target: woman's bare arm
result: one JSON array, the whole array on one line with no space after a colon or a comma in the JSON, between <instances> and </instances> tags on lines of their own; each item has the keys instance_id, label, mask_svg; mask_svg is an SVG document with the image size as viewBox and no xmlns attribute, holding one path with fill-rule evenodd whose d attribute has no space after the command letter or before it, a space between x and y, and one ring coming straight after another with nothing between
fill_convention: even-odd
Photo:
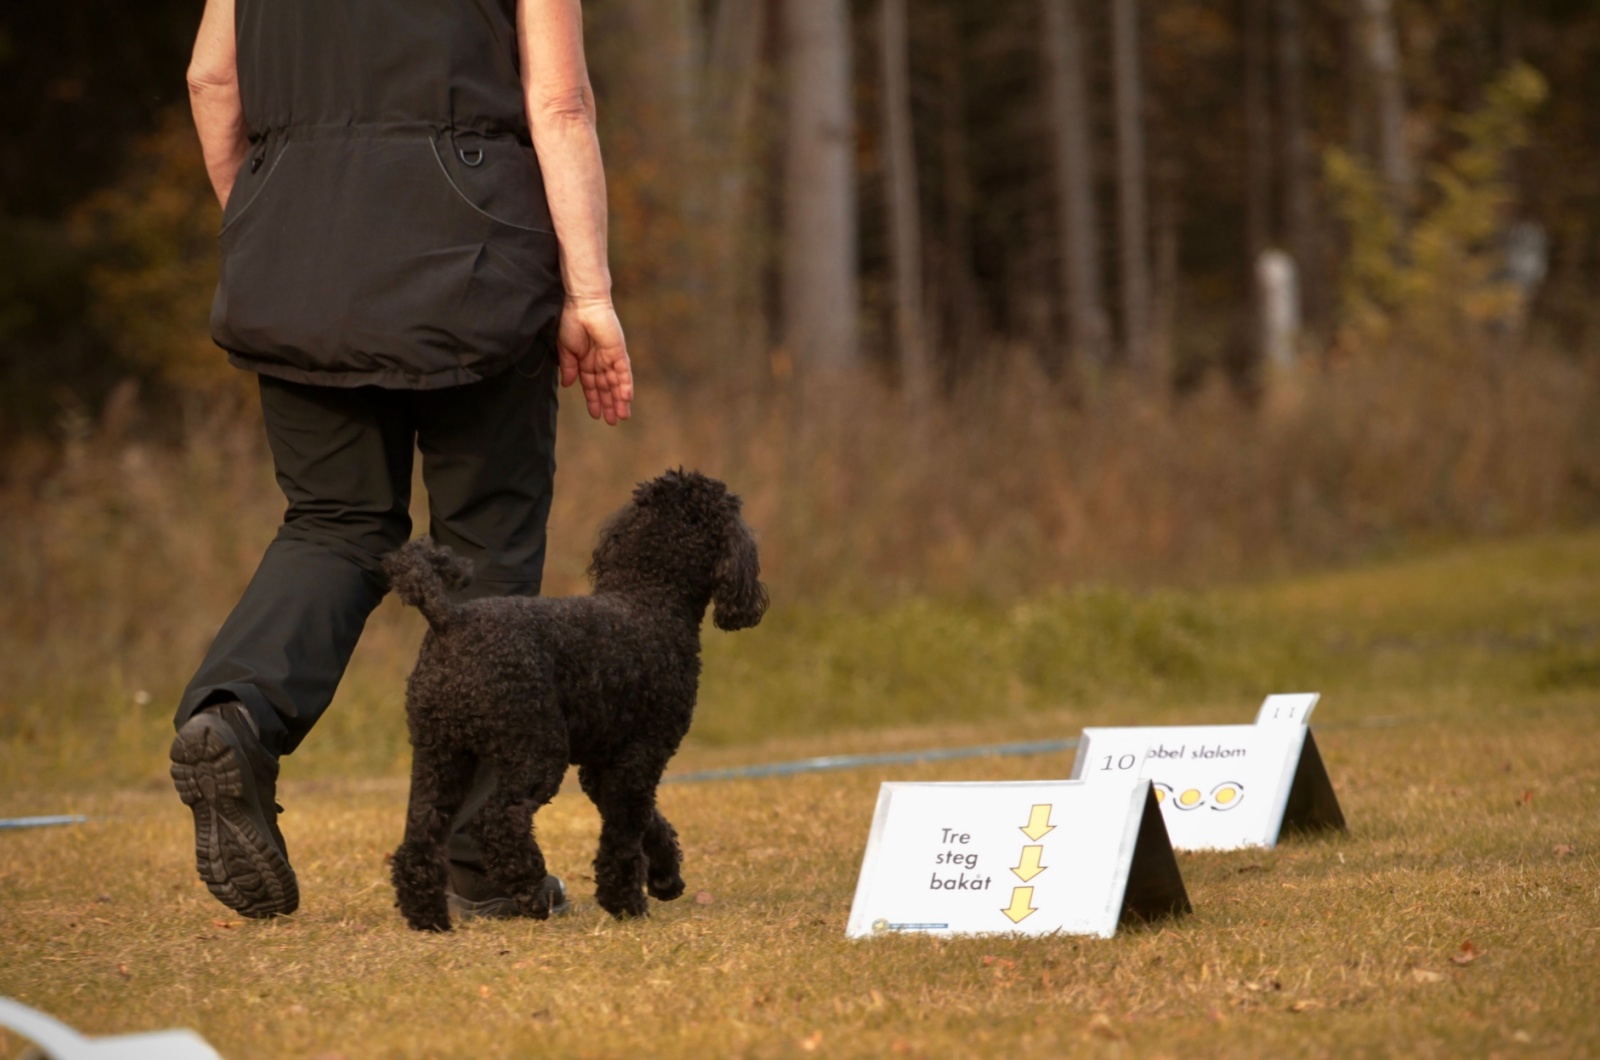
<instances>
[{"instance_id":1,"label":"woman's bare arm","mask_svg":"<svg viewBox=\"0 0 1600 1060\"><path fill-rule=\"evenodd\" d=\"M634 385L624 336L613 305L607 253L607 210L603 168L596 131L594 101L583 51L581 0L518 0L517 21L527 114L559 244L566 297L558 342L563 386L580 381L590 415L613 425L630 416Z\"/></svg>"},{"instance_id":2,"label":"woman's bare arm","mask_svg":"<svg viewBox=\"0 0 1600 1060\"><path fill-rule=\"evenodd\" d=\"M209 177L219 202L225 207L237 174L248 151L238 81L234 13L234 0L207 0L188 69L187 79L192 111Z\"/></svg>"}]
</instances>

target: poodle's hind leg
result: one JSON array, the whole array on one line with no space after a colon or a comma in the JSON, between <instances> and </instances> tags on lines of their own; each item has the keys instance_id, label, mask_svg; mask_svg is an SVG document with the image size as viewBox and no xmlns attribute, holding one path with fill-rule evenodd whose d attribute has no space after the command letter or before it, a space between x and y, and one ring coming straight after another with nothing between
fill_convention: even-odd
<instances>
[{"instance_id":1,"label":"poodle's hind leg","mask_svg":"<svg viewBox=\"0 0 1600 1060\"><path fill-rule=\"evenodd\" d=\"M657 808L653 812L642 839L642 851L646 860L646 891L652 897L662 901L675 900L683 894L686 886L681 874L681 849L676 831Z\"/></svg>"},{"instance_id":2,"label":"poodle's hind leg","mask_svg":"<svg viewBox=\"0 0 1600 1060\"><path fill-rule=\"evenodd\" d=\"M599 810L603 821L595 863L596 899L603 909L618 918L647 915L649 904L644 892L647 862L644 850L645 835L656 819L655 791L667 760L663 756L641 751L623 754L619 759L602 767L581 767L580 782Z\"/></svg>"},{"instance_id":3,"label":"poodle's hind leg","mask_svg":"<svg viewBox=\"0 0 1600 1060\"><path fill-rule=\"evenodd\" d=\"M449 931L450 925L446 894L448 874L444 845L450 824L470 785L476 761L470 753L457 749L446 750L431 745L413 748L410 796L404 839L392 857L391 872L398 907L409 925L418 930Z\"/></svg>"},{"instance_id":4,"label":"poodle's hind leg","mask_svg":"<svg viewBox=\"0 0 1600 1060\"><path fill-rule=\"evenodd\" d=\"M535 812L552 799L559 789L567 764L565 739L545 741L553 746L518 749L531 752L525 759L504 755L496 756L497 786L470 827L478 838L483 854L485 872L496 888L515 899L521 915L543 920L549 917L549 896L544 887L548 867L531 828Z\"/></svg>"},{"instance_id":5,"label":"poodle's hind leg","mask_svg":"<svg viewBox=\"0 0 1600 1060\"><path fill-rule=\"evenodd\" d=\"M650 896L662 901L675 900L684 893L686 886L681 876L681 849L676 830L657 807L652 814L641 841L642 853L646 860L646 890ZM598 773L589 767L581 767L579 771L580 785L597 807L600 803Z\"/></svg>"}]
</instances>

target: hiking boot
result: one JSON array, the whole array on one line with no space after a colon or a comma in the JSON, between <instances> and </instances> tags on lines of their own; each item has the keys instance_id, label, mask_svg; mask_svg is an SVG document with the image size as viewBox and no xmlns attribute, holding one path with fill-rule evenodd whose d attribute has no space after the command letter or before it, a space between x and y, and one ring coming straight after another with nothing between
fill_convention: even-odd
<instances>
[{"instance_id":1,"label":"hiking boot","mask_svg":"<svg viewBox=\"0 0 1600 1060\"><path fill-rule=\"evenodd\" d=\"M262 918L294 912L298 904L298 886L276 818L275 785L279 769L276 759L262 746L255 721L239 702L227 702L198 711L179 730L171 746L171 774L178 793L194 814L197 871L214 897L246 918Z\"/></svg>"},{"instance_id":2,"label":"hiking boot","mask_svg":"<svg viewBox=\"0 0 1600 1060\"><path fill-rule=\"evenodd\" d=\"M476 918L507 919L522 916L515 899L499 890L487 877L481 867L451 860L449 867L449 880L446 891L448 909L453 919L463 921ZM556 875L547 875L542 886L552 916L566 916L572 910L563 882Z\"/></svg>"}]
</instances>

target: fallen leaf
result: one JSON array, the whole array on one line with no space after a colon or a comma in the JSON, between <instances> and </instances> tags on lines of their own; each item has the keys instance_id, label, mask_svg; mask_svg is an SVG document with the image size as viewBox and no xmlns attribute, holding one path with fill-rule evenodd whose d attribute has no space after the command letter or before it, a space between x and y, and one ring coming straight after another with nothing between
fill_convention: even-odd
<instances>
[{"instance_id":1,"label":"fallen leaf","mask_svg":"<svg viewBox=\"0 0 1600 1060\"><path fill-rule=\"evenodd\" d=\"M552 1014L548 1008L534 1011L530 1013L529 1018L536 1021L542 1021L552 1019Z\"/></svg>"},{"instance_id":2,"label":"fallen leaf","mask_svg":"<svg viewBox=\"0 0 1600 1060\"><path fill-rule=\"evenodd\" d=\"M1564 844L1558 844L1553 847L1553 854L1558 858L1569 856L1575 854L1576 850L1572 845Z\"/></svg>"},{"instance_id":3,"label":"fallen leaf","mask_svg":"<svg viewBox=\"0 0 1600 1060\"><path fill-rule=\"evenodd\" d=\"M126 980L131 979L131 973L128 967L125 963L119 963L116 967L116 972L122 979Z\"/></svg>"},{"instance_id":4,"label":"fallen leaf","mask_svg":"<svg viewBox=\"0 0 1600 1060\"><path fill-rule=\"evenodd\" d=\"M1522 1044L1531 1044L1533 1040L1532 1034L1524 1030L1517 1030L1511 1034L1512 1040Z\"/></svg>"},{"instance_id":5,"label":"fallen leaf","mask_svg":"<svg viewBox=\"0 0 1600 1060\"><path fill-rule=\"evenodd\" d=\"M810 1052L815 1052L820 1046L823 1039L823 1034L820 1030L797 1042L801 1051Z\"/></svg>"},{"instance_id":6,"label":"fallen leaf","mask_svg":"<svg viewBox=\"0 0 1600 1060\"><path fill-rule=\"evenodd\" d=\"M1093 1035L1111 1040L1117 1040L1122 1037L1113 1024L1109 1016L1104 1013L1096 1013L1091 1018L1088 1025L1088 1033Z\"/></svg>"},{"instance_id":7,"label":"fallen leaf","mask_svg":"<svg viewBox=\"0 0 1600 1060\"><path fill-rule=\"evenodd\" d=\"M291 1015L299 1016L307 1014L308 1010L303 1004L295 1003L287 1007L286 1012Z\"/></svg>"},{"instance_id":8,"label":"fallen leaf","mask_svg":"<svg viewBox=\"0 0 1600 1060\"><path fill-rule=\"evenodd\" d=\"M873 1008L882 1008L885 1004L885 1000L881 992L876 989L869 990L869 997Z\"/></svg>"},{"instance_id":9,"label":"fallen leaf","mask_svg":"<svg viewBox=\"0 0 1600 1060\"><path fill-rule=\"evenodd\" d=\"M1438 983L1443 981L1445 977L1442 973L1420 968L1414 968L1411 970L1412 978L1419 983Z\"/></svg>"},{"instance_id":10,"label":"fallen leaf","mask_svg":"<svg viewBox=\"0 0 1600 1060\"><path fill-rule=\"evenodd\" d=\"M894 1054L904 1054L909 1053L913 1050L911 1045L906 1039L896 1039L891 1045L890 1052Z\"/></svg>"},{"instance_id":11,"label":"fallen leaf","mask_svg":"<svg viewBox=\"0 0 1600 1060\"><path fill-rule=\"evenodd\" d=\"M1325 1007L1322 1001L1315 999L1301 999L1293 1002L1287 1007L1287 1011L1298 1014L1317 1010Z\"/></svg>"},{"instance_id":12,"label":"fallen leaf","mask_svg":"<svg viewBox=\"0 0 1600 1060\"><path fill-rule=\"evenodd\" d=\"M216 927L220 929L229 930L233 929L238 926L238 922L224 919L212 919L211 923Z\"/></svg>"},{"instance_id":13,"label":"fallen leaf","mask_svg":"<svg viewBox=\"0 0 1600 1060\"><path fill-rule=\"evenodd\" d=\"M713 896L709 891L701 890L696 893L694 897L695 904L700 905L709 905L713 903Z\"/></svg>"},{"instance_id":14,"label":"fallen leaf","mask_svg":"<svg viewBox=\"0 0 1600 1060\"><path fill-rule=\"evenodd\" d=\"M1452 963L1463 966L1471 963L1483 954L1470 939L1463 942L1458 953L1449 957Z\"/></svg>"},{"instance_id":15,"label":"fallen leaf","mask_svg":"<svg viewBox=\"0 0 1600 1060\"><path fill-rule=\"evenodd\" d=\"M1519 805L1526 806L1530 806L1534 799L1534 793L1532 789L1524 789L1518 800Z\"/></svg>"},{"instance_id":16,"label":"fallen leaf","mask_svg":"<svg viewBox=\"0 0 1600 1060\"><path fill-rule=\"evenodd\" d=\"M489 986L485 985L480 985L478 992L480 996L485 999L489 998L491 996L492 992Z\"/></svg>"}]
</instances>

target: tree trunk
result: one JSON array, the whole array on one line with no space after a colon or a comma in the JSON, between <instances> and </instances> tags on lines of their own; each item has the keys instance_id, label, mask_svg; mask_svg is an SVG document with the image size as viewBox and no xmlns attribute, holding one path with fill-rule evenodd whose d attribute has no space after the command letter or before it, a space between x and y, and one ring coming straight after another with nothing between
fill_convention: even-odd
<instances>
[{"instance_id":1,"label":"tree trunk","mask_svg":"<svg viewBox=\"0 0 1600 1060\"><path fill-rule=\"evenodd\" d=\"M1363 0L1342 0L1341 10L1344 32L1344 56L1343 85L1346 120L1346 148L1355 159L1369 159L1373 157L1372 107L1370 101L1371 73L1366 60L1365 35L1365 18L1362 8Z\"/></svg>"},{"instance_id":2,"label":"tree trunk","mask_svg":"<svg viewBox=\"0 0 1600 1060\"><path fill-rule=\"evenodd\" d=\"M1086 90L1076 0L1041 0L1043 27L1041 39L1046 69L1055 161L1055 194L1060 246L1062 295L1069 314L1070 352L1076 372L1106 363L1108 331L1096 243L1096 226Z\"/></svg>"},{"instance_id":3,"label":"tree trunk","mask_svg":"<svg viewBox=\"0 0 1600 1060\"><path fill-rule=\"evenodd\" d=\"M1279 80L1281 168L1283 175L1284 213L1286 241L1296 264L1303 319L1314 329L1323 318L1323 310L1327 303L1318 248L1319 244L1313 197L1314 154L1306 114L1306 84L1303 39L1302 0L1276 0Z\"/></svg>"},{"instance_id":4,"label":"tree trunk","mask_svg":"<svg viewBox=\"0 0 1600 1060\"><path fill-rule=\"evenodd\" d=\"M1246 194L1245 211L1246 277L1249 293L1248 363L1242 368L1245 375L1252 375L1266 359L1266 323L1264 298L1258 276L1260 263L1272 240L1273 174L1271 142L1271 110L1269 68L1268 0L1244 0L1244 91Z\"/></svg>"},{"instance_id":5,"label":"tree trunk","mask_svg":"<svg viewBox=\"0 0 1600 1060\"><path fill-rule=\"evenodd\" d=\"M950 368L962 362L962 353L975 347L981 327L978 294L972 272L973 254L971 220L975 202L966 126L967 89L956 9L947 8L937 14L936 31L941 74L939 145L942 199L937 295L931 301L942 310L923 316L930 326L924 336L933 359L936 350L942 351Z\"/></svg>"},{"instance_id":6,"label":"tree trunk","mask_svg":"<svg viewBox=\"0 0 1600 1060\"><path fill-rule=\"evenodd\" d=\"M851 103L850 21L845 0L783 0L788 54L787 118L784 193L783 304L785 345L798 372L815 376L854 368L858 361L857 217L854 181L854 136Z\"/></svg>"},{"instance_id":7,"label":"tree trunk","mask_svg":"<svg viewBox=\"0 0 1600 1060\"><path fill-rule=\"evenodd\" d=\"M907 405L913 414L924 413L932 399L932 375L928 361L923 308L922 236L909 81L909 45L906 21L906 0L881 0L880 31L884 138L889 229L889 249L894 295L894 316L901 384Z\"/></svg>"},{"instance_id":8,"label":"tree trunk","mask_svg":"<svg viewBox=\"0 0 1600 1060\"><path fill-rule=\"evenodd\" d=\"M1119 254L1124 345L1124 356L1128 367L1148 385L1159 386L1150 357L1150 289L1142 95L1137 0L1112 0L1113 88L1118 164Z\"/></svg>"},{"instance_id":9,"label":"tree trunk","mask_svg":"<svg viewBox=\"0 0 1600 1060\"><path fill-rule=\"evenodd\" d=\"M688 0L620 0L591 6L586 25L595 70L626 69L628 77L603 80L606 112L616 120L602 120L600 132L607 159L608 187L615 228L611 264L633 352L656 371L694 373L710 370L717 341L684 341L695 330L691 308L710 273L708 258L693 234L705 212L705 196L687 176L700 161L694 114L699 72L692 61L697 30Z\"/></svg>"},{"instance_id":10,"label":"tree trunk","mask_svg":"<svg viewBox=\"0 0 1600 1060\"><path fill-rule=\"evenodd\" d=\"M766 3L762 0L719 0L710 30L707 50L708 118L720 126L718 135L725 140L739 140L748 126L756 95L756 76L760 63L760 47L765 25Z\"/></svg>"},{"instance_id":11,"label":"tree trunk","mask_svg":"<svg viewBox=\"0 0 1600 1060\"><path fill-rule=\"evenodd\" d=\"M1175 335L1180 282L1179 249L1179 211L1176 179L1159 180L1154 235L1154 263L1155 291L1152 301L1153 324L1150 330L1150 350L1156 378L1170 380L1173 374Z\"/></svg>"},{"instance_id":12,"label":"tree trunk","mask_svg":"<svg viewBox=\"0 0 1600 1060\"><path fill-rule=\"evenodd\" d=\"M722 307L721 311L706 314L706 325L698 332L721 347L720 371L723 378L733 380L746 392L757 392L769 370L765 355L771 337L766 332L761 293L760 240L750 236L753 211L751 176L757 165L757 138L750 132L757 104L767 6L765 0L719 0L707 35L705 84L702 107L707 153L705 189L709 192L704 233L715 262L715 283L704 299ZM749 356L751 351L764 351L760 357Z\"/></svg>"},{"instance_id":13,"label":"tree trunk","mask_svg":"<svg viewBox=\"0 0 1600 1060\"><path fill-rule=\"evenodd\" d=\"M1406 113L1403 78L1392 0L1360 0L1364 21L1362 38L1366 65L1371 72L1377 109L1378 162L1392 211L1397 219L1403 219L1411 202L1413 171L1405 141L1405 123Z\"/></svg>"}]
</instances>

